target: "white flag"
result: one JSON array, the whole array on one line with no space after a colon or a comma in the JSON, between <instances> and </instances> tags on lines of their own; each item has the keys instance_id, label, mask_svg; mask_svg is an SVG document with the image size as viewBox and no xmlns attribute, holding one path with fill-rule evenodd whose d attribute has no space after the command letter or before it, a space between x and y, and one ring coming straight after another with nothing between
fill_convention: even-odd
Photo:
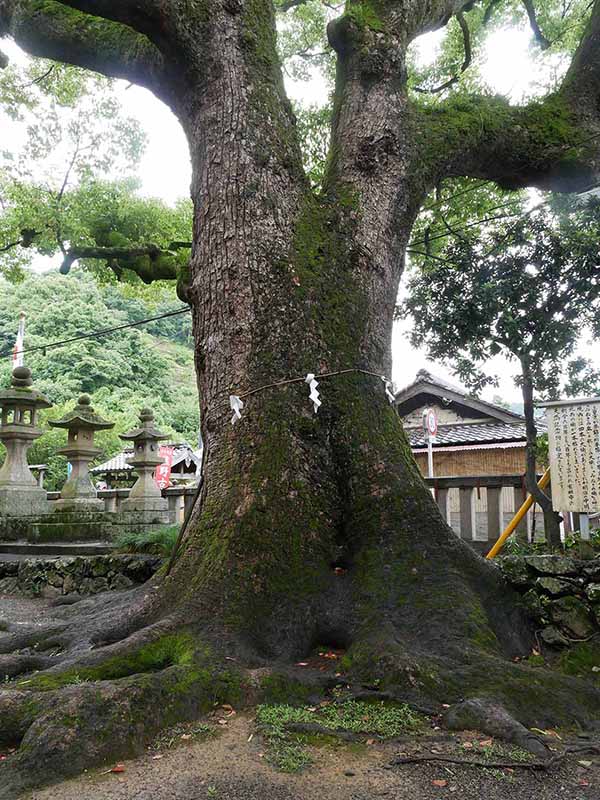
<instances>
[{"instance_id":1,"label":"white flag","mask_svg":"<svg viewBox=\"0 0 600 800\"><path fill-rule=\"evenodd\" d=\"M309 398L312 402L314 407L314 412L317 413L318 409L322 403L320 399L318 390L317 389L318 384L313 373L308 373L305 379L305 383L309 384L310 390Z\"/></svg>"},{"instance_id":2,"label":"white flag","mask_svg":"<svg viewBox=\"0 0 600 800\"><path fill-rule=\"evenodd\" d=\"M230 408L234 413L231 419L232 426L238 419L241 419L241 411L244 407L244 403L239 396L234 395L230 395L229 398L230 404Z\"/></svg>"},{"instance_id":3,"label":"white flag","mask_svg":"<svg viewBox=\"0 0 600 800\"><path fill-rule=\"evenodd\" d=\"M24 348L25 320L25 313L21 312L19 319L17 338L13 349L12 368L24 366L24 353L22 352Z\"/></svg>"}]
</instances>

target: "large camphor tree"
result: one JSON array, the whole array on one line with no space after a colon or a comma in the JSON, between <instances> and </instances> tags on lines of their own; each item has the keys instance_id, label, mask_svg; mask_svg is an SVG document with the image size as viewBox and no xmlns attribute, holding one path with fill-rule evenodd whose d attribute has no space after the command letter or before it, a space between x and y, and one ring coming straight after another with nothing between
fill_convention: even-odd
<instances>
[{"instance_id":1,"label":"large camphor tree","mask_svg":"<svg viewBox=\"0 0 600 800\"><path fill-rule=\"evenodd\" d=\"M305 174L294 117L285 93L277 50L273 0L0 0L0 30L30 53L145 85L175 112L188 138L193 168L194 239L186 297L192 305L205 454L202 492L174 568L137 591L82 601L45 626L10 632L2 638L0 673L15 678L0 691L0 736L18 748L16 755L0 765L0 796L10 797L26 786L63 776L113 756L135 752L160 725L192 715L215 699L239 702L265 692L276 681L281 696L284 680L264 679L266 668L287 671L317 643L346 648L343 681L381 685L397 698L432 706L475 697L464 724L490 726L493 703L505 706L508 732L527 744L527 731L507 721L509 713L526 724L568 721L586 724L599 715L600 692L583 682L512 661L530 653L534 636L519 606L494 569L469 550L444 523L417 470L398 419L387 402L380 379L357 371L322 381L323 406L316 416L307 401L307 385L294 383L248 397L242 421L232 427L228 397L280 379L353 368L388 376L394 306L409 234L425 196L445 178L463 176L492 180L504 187L534 186L571 192L595 184L600 150L600 0L594 0L581 26L581 40L560 87L546 98L518 107L490 94L461 93L437 103L415 102L407 87L407 48L418 36L479 12L474 0L350 0L327 33L338 60L332 129L322 191L314 193Z\"/></svg>"}]
</instances>

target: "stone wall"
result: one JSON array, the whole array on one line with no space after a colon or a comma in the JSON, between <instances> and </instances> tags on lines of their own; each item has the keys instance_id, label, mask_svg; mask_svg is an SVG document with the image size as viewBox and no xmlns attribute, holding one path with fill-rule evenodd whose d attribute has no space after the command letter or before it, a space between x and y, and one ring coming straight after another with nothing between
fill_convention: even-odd
<instances>
[{"instance_id":1,"label":"stone wall","mask_svg":"<svg viewBox=\"0 0 600 800\"><path fill-rule=\"evenodd\" d=\"M154 556L138 555L100 555L102 556L54 558L17 561L0 561L0 594L16 594L34 597L39 596L53 599L68 594L90 595L110 590L122 590L143 583L153 575L162 563L162 559Z\"/></svg>"},{"instance_id":2,"label":"stone wall","mask_svg":"<svg viewBox=\"0 0 600 800\"><path fill-rule=\"evenodd\" d=\"M75 512L55 511L39 517L0 517L0 539L5 542L18 541L27 541L33 543L61 542L110 541L121 534L147 531L163 527L167 524L174 524L175 516L167 512L120 512L116 513L79 511Z\"/></svg>"},{"instance_id":3,"label":"stone wall","mask_svg":"<svg viewBox=\"0 0 600 800\"><path fill-rule=\"evenodd\" d=\"M523 605L539 627L539 638L548 645L566 646L575 641L585 640L600 632L600 558L582 560L566 555L539 555L517 556L513 555L496 559L506 579L521 593Z\"/></svg>"}]
</instances>

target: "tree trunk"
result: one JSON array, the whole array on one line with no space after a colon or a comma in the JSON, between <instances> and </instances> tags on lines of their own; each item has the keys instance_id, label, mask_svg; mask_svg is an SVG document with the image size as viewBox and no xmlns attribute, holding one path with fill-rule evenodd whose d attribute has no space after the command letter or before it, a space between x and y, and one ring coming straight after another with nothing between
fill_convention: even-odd
<instances>
[{"instance_id":1,"label":"tree trunk","mask_svg":"<svg viewBox=\"0 0 600 800\"><path fill-rule=\"evenodd\" d=\"M244 19L221 11L211 45L220 64L186 125L191 144L197 239L191 266L191 289L205 452L205 480L198 508L167 586L166 603L199 602L225 624L230 635L260 655L297 660L318 642L350 648L392 624L416 645L447 650L487 637L499 651L511 656L527 648L527 629L485 609L489 589L496 584L489 569L446 527L415 465L399 421L388 402L380 376L390 374L394 300L403 263L403 249L424 188L410 176L411 152L405 86L393 77L398 64L392 61L376 92L362 81L360 60L352 55L340 61L348 99L334 126L335 156L329 166L326 195L315 198L303 180L297 152L288 143L291 122L282 94L278 69L258 67L254 55L230 45L239 38ZM323 405L315 415L305 382L267 389L247 398L241 421L231 426L228 394L239 395L274 381L348 369L360 369L377 374L350 373L321 381ZM219 102L224 126L210 124L217 97Z\"/></svg>"},{"instance_id":2,"label":"tree trunk","mask_svg":"<svg viewBox=\"0 0 600 800\"><path fill-rule=\"evenodd\" d=\"M544 528L547 543L552 547L561 547L560 523L561 519L560 515L553 510L551 498L537 486L537 428L535 424L533 390L533 385L530 368L526 359L522 357L521 361L522 373L522 392L524 404L524 414L526 422L526 486L528 491L540 506L544 517Z\"/></svg>"}]
</instances>

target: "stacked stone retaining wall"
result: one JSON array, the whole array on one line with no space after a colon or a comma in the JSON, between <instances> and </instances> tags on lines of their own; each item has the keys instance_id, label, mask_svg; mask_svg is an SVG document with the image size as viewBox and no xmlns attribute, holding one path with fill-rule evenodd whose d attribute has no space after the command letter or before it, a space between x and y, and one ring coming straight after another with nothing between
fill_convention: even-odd
<instances>
[{"instance_id":1,"label":"stacked stone retaining wall","mask_svg":"<svg viewBox=\"0 0 600 800\"><path fill-rule=\"evenodd\" d=\"M544 643L553 646L564 647L576 641L585 641L600 633L600 558L580 560L568 555L535 555L519 556L513 555L497 559L498 564L508 582L520 592L524 607L539 627L539 636Z\"/></svg>"},{"instance_id":2,"label":"stacked stone retaining wall","mask_svg":"<svg viewBox=\"0 0 600 800\"><path fill-rule=\"evenodd\" d=\"M123 590L145 582L153 575L162 563L162 559L154 556L117 554L86 557L82 556L15 561L0 561L0 594L11 595L22 595L32 597L40 596L52 599L69 594L90 595L111 590Z\"/></svg>"}]
</instances>

